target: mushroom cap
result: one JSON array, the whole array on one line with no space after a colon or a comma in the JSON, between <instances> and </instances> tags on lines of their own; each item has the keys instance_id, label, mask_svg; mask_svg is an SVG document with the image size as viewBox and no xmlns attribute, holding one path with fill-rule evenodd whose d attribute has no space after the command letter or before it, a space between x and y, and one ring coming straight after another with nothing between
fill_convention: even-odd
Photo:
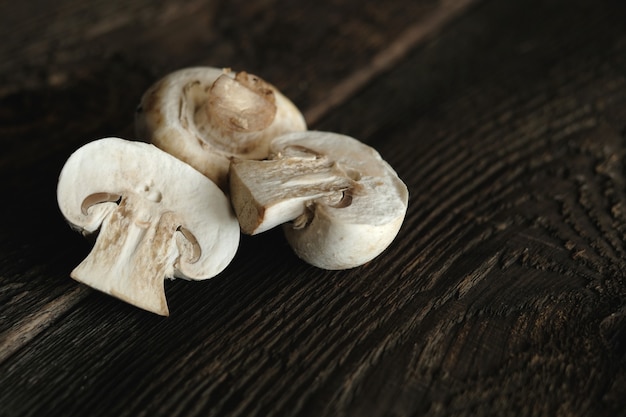
<instances>
[{"instance_id":1,"label":"mushroom cap","mask_svg":"<svg viewBox=\"0 0 626 417\"><path fill-rule=\"evenodd\" d=\"M213 182L187 164L149 144L110 137L94 141L81 147L70 156L60 173L57 190L57 198L60 210L72 227L86 234L97 231L104 218L116 207L116 197L132 194L139 194L158 203L164 213L174 213L181 221L181 229L193 235L201 252L197 260L190 256L182 256L174 267L173 276L196 280L210 278L222 271L232 260L238 247L240 234L238 224L225 195Z\"/></svg>"},{"instance_id":2,"label":"mushroom cap","mask_svg":"<svg viewBox=\"0 0 626 417\"><path fill-rule=\"evenodd\" d=\"M229 70L210 67L193 67L176 71L165 76L149 88L143 96L137 112L135 125L138 138L148 141L191 165L225 189L230 161L232 157L247 159L262 159L267 156L269 141L274 137L287 132L306 130L306 124L303 116L296 106L273 86L255 77L242 72L236 73ZM257 115L257 119L247 123ZM233 82L237 79L243 82Z\"/></svg>"},{"instance_id":3,"label":"mushroom cap","mask_svg":"<svg viewBox=\"0 0 626 417\"><path fill-rule=\"evenodd\" d=\"M328 132L316 132L314 133L298 133L283 135L272 142L271 152L278 153L290 146L297 146L311 150L319 155L330 155L337 165L341 166L356 183L350 194L351 200L347 207L341 204L334 206L321 203L314 203L313 216L306 227L297 228L287 222L283 227L288 242L298 256L315 266L330 270L346 269L361 265L373 259L389 246L399 231L404 219L408 204L408 191L406 186L387 162L383 160L376 150L351 137Z\"/></svg>"},{"instance_id":4,"label":"mushroom cap","mask_svg":"<svg viewBox=\"0 0 626 417\"><path fill-rule=\"evenodd\" d=\"M270 145L271 159L267 161L234 161L231 170L231 194L233 203L244 232L254 234L282 223L287 240L298 256L309 263L324 269L346 269L362 265L380 254L395 238L405 217L408 204L408 189L395 172L376 150L351 137L330 132L309 131L285 134L274 139Z\"/></svg>"}]
</instances>

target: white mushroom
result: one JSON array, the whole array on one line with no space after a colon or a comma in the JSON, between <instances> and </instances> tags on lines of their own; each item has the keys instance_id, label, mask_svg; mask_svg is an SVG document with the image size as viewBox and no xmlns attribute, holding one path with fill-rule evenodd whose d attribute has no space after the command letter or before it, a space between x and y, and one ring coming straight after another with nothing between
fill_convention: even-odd
<instances>
[{"instance_id":1,"label":"white mushroom","mask_svg":"<svg viewBox=\"0 0 626 417\"><path fill-rule=\"evenodd\" d=\"M403 221L408 203L408 190L395 172L374 149L348 136L325 132L310 131L286 134L276 138L271 143L272 159L263 161L233 160L230 172L231 199L243 232L254 235L284 223L285 236L298 256L313 265L327 269L346 269L362 265L380 254L395 238Z\"/></svg>"},{"instance_id":2,"label":"white mushroom","mask_svg":"<svg viewBox=\"0 0 626 417\"><path fill-rule=\"evenodd\" d=\"M162 315L168 315L163 280L176 277L194 280L211 278L223 270L233 258L239 243L239 226L225 195L214 183L185 163L149 144L114 138L106 138L89 143L72 154L62 169L58 182L57 197L60 210L72 227L87 235L100 229L94 246L85 260L72 271L71 276L78 281L144 309Z\"/></svg>"},{"instance_id":3,"label":"white mushroom","mask_svg":"<svg viewBox=\"0 0 626 417\"><path fill-rule=\"evenodd\" d=\"M264 159L268 153L268 143L274 137L284 133L307 130L305 120L297 107L273 86L253 75L243 72L234 73L229 70L209 67L194 67L174 72L166 76L149 88L142 98L136 114L136 131L138 138L151 142L160 148L186 162L226 189L226 182L231 156L246 159Z\"/></svg>"}]
</instances>

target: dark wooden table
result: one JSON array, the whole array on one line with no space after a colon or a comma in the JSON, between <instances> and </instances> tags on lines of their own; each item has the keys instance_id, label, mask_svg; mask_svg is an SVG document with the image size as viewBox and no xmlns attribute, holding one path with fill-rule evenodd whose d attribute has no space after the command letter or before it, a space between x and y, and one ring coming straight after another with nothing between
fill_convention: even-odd
<instances>
[{"instance_id":1,"label":"dark wooden table","mask_svg":"<svg viewBox=\"0 0 626 417\"><path fill-rule=\"evenodd\" d=\"M35 1L0 3L0 171L2 189L0 247L0 416L626 416L626 2L619 0L512 0L260 1ZM234 261L222 274L205 282L166 282L171 317L162 319L72 281L68 274L89 252L90 243L68 228L58 210L55 193L59 171L71 152L86 142L112 135L133 139L133 111L146 87L168 72L191 65L225 66L258 74L278 87L303 110L311 128L348 134L376 147L405 181L411 193L407 218L396 240L385 253L367 265L351 270L332 272L314 268L295 258L279 230L243 239Z\"/></svg>"}]
</instances>

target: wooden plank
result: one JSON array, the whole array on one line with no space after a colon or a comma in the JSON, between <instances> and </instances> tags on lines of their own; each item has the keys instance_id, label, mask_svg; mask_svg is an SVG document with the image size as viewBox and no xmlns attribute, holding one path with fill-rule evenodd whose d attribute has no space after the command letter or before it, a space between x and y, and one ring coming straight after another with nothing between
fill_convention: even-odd
<instances>
[{"instance_id":1,"label":"wooden plank","mask_svg":"<svg viewBox=\"0 0 626 417\"><path fill-rule=\"evenodd\" d=\"M443 3L441 7L434 10L418 24L410 27L379 53L372 58L370 62L357 69L349 76L330 88L317 103L305 111L305 118L309 124L314 125L331 111L341 105L370 82L374 78L385 72L390 70L407 55L410 50L427 39L437 34L442 27L472 6L475 2L471 0L459 0L454 2Z\"/></svg>"},{"instance_id":2,"label":"wooden plank","mask_svg":"<svg viewBox=\"0 0 626 417\"><path fill-rule=\"evenodd\" d=\"M261 70L298 101L320 100L322 95L311 96L301 83L317 83L319 89L325 89L360 66L364 65L407 27L408 34L424 26L431 32L439 27L428 23L434 17L439 21L460 11L459 4L450 9L446 3L427 1L413 2L408 6L399 0L388 2L385 6L369 5L356 14L346 4L329 2L295 6L283 1L264 2L245 6L242 1L223 4L199 2L125 2L117 6L111 2L85 3L67 0L51 9L29 2L13 5L12 20L0 29L5 41L0 47L0 132L4 148L0 158L0 172L4 173L3 194L21 197L9 199L0 209L1 216L12 219L13 226L0 231L0 246L4 255L0 264L1 315L7 318L0 323L0 362L45 329L90 292L77 289L67 274L87 253L86 243L69 230L58 213L54 193L58 173L69 153L82 144L95 138L110 135L132 136L132 119L136 103L147 86L165 72L189 65L224 65ZM406 49L419 40L400 35L399 43ZM298 71L304 67L319 70L302 75ZM293 37L284 38L283 33L297 31ZM328 13L336 17L327 21L322 18ZM391 28L377 26L379 22L387 22ZM355 44L348 55L344 52L350 44ZM345 27L336 27L337 19L342 20ZM323 54L336 55L331 62ZM417 19L399 11L403 8ZM280 42L280 48L270 46Z\"/></svg>"},{"instance_id":3,"label":"wooden plank","mask_svg":"<svg viewBox=\"0 0 626 417\"><path fill-rule=\"evenodd\" d=\"M406 30L430 19L433 14L450 9L459 10L459 6L450 7L446 1L423 0L414 2L392 0L383 5L371 4L364 7L358 2L332 1L297 4L283 0L266 1L251 5L243 0L224 2L184 2L135 0L131 2L111 2L99 1L89 5L75 0L64 0L61 5L48 8L29 2L10 6L15 19L0 27L0 36L6 40L0 48L0 98L3 110L0 116L1 136L9 144L0 157L0 168L11 169L48 158L51 151L59 150L64 154L92 138L116 133L132 137L132 111L148 85L169 71L192 65L224 66L254 72L276 85L301 108L307 108L325 99L327 91L358 68L365 67L379 51L383 50Z\"/></svg>"},{"instance_id":4,"label":"wooden plank","mask_svg":"<svg viewBox=\"0 0 626 417\"><path fill-rule=\"evenodd\" d=\"M0 365L0 402L8 415L66 414L77 415L351 415L373 416L384 415L618 415L626 406L626 348L624 342L626 324L624 170L626 103L624 5L616 2L489 2L488 3L324 120L318 126L353 134L376 146L405 179L411 191L411 205L404 228L388 252L365 267L349 271L326 272L304 265L291 254L278 231L244 240L236 260L223 275L205 283L172 282L167 286L173 316L164 320L139 311L103 295L92 294L49 329Z\"/></svg>"},{"instance_id":5,"label":"wooden plank","mask_svg":"<svg viewBox=\"0 0 626 417\"><path fill-rule=\"evenodd\" d=\"M44 89L71 84L75 77L84 77L104 67L109 70L124 64L129 64L154 76L188 65L230 66L257 72L278 86L303 107L319 102L324 93L308 86L315 81L315 87L330 87L353 72L355 68L367 66L375 54L384 49L408 28L444 10L460 10L462 6L439 0L424 0L412 2L390 0L383 5L374 3L364 5L353 0L298 4L284 0L249 2L241 0L205 2L194 0L184 2L136 0L129 2L99 0L88 4L74 0L61 0L54 7L28 2L0 5L3 16L13 16L0 29L0 34L5 41L0 47L0 95L27 89Z\"/></svg>"}]
</instances>

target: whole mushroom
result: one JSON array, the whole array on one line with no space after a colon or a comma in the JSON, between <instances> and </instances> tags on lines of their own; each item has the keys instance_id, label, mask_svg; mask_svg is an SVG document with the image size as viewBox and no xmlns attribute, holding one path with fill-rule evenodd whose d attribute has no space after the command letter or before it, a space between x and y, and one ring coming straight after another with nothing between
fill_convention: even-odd
<instances>
[{"instance_id":1,"label":"whole mushroom","mask_svg":"<svg viewBox=\"0 0 626 417\"><path fill-rule=\"evenodd\" d=\"M233 160L230 172L230 190L232 203L244 233L253 235L282 224L287 240L298 256L314 266L331 270L352 268L364 264L380 254L396 237L405 216L408 203L408 190L396 173L374 149L351 137L329 132L309 131L282 135L271 142L271 156L267 161Z\"/></svg>"},{"instance_id":2,"label":"whole mushroom","mask_svg":"<svg viewBox=\"0 0 626 417\"><path fill-rule=\"evenodd\" d=\"M73 228L87 235L99 231L93 250L70 274L73 278L94 288L149 311L162 315L169 315L163 284L164 278L206 279L217 275L230 263L238 247L240 234L238 224L225 195L214 183L185 163L149 144L114 138L106 138L89 143L80 148L69 157L60 174L57 191L58 204L62 213Z\"/></svg>"},{"instance_id":3,"label":"whole mushroom","mask_svg":"<svg viewBox=\"0 0 626 417\"><path fill-rule=\"evenodd\" d=\"M218 184L222 189L227 190L226 182L231 158L262 159L267 156L269 140L283 133L306 130L306 124L303 116L296 106L273 86L258 77L242 71L236 73L229 70L210 67L193 67L176 71L159 80L145 92L138 107L136 117L136 131L138 138L148 141L189 164Z\"/></svg>"}]
</instances>

